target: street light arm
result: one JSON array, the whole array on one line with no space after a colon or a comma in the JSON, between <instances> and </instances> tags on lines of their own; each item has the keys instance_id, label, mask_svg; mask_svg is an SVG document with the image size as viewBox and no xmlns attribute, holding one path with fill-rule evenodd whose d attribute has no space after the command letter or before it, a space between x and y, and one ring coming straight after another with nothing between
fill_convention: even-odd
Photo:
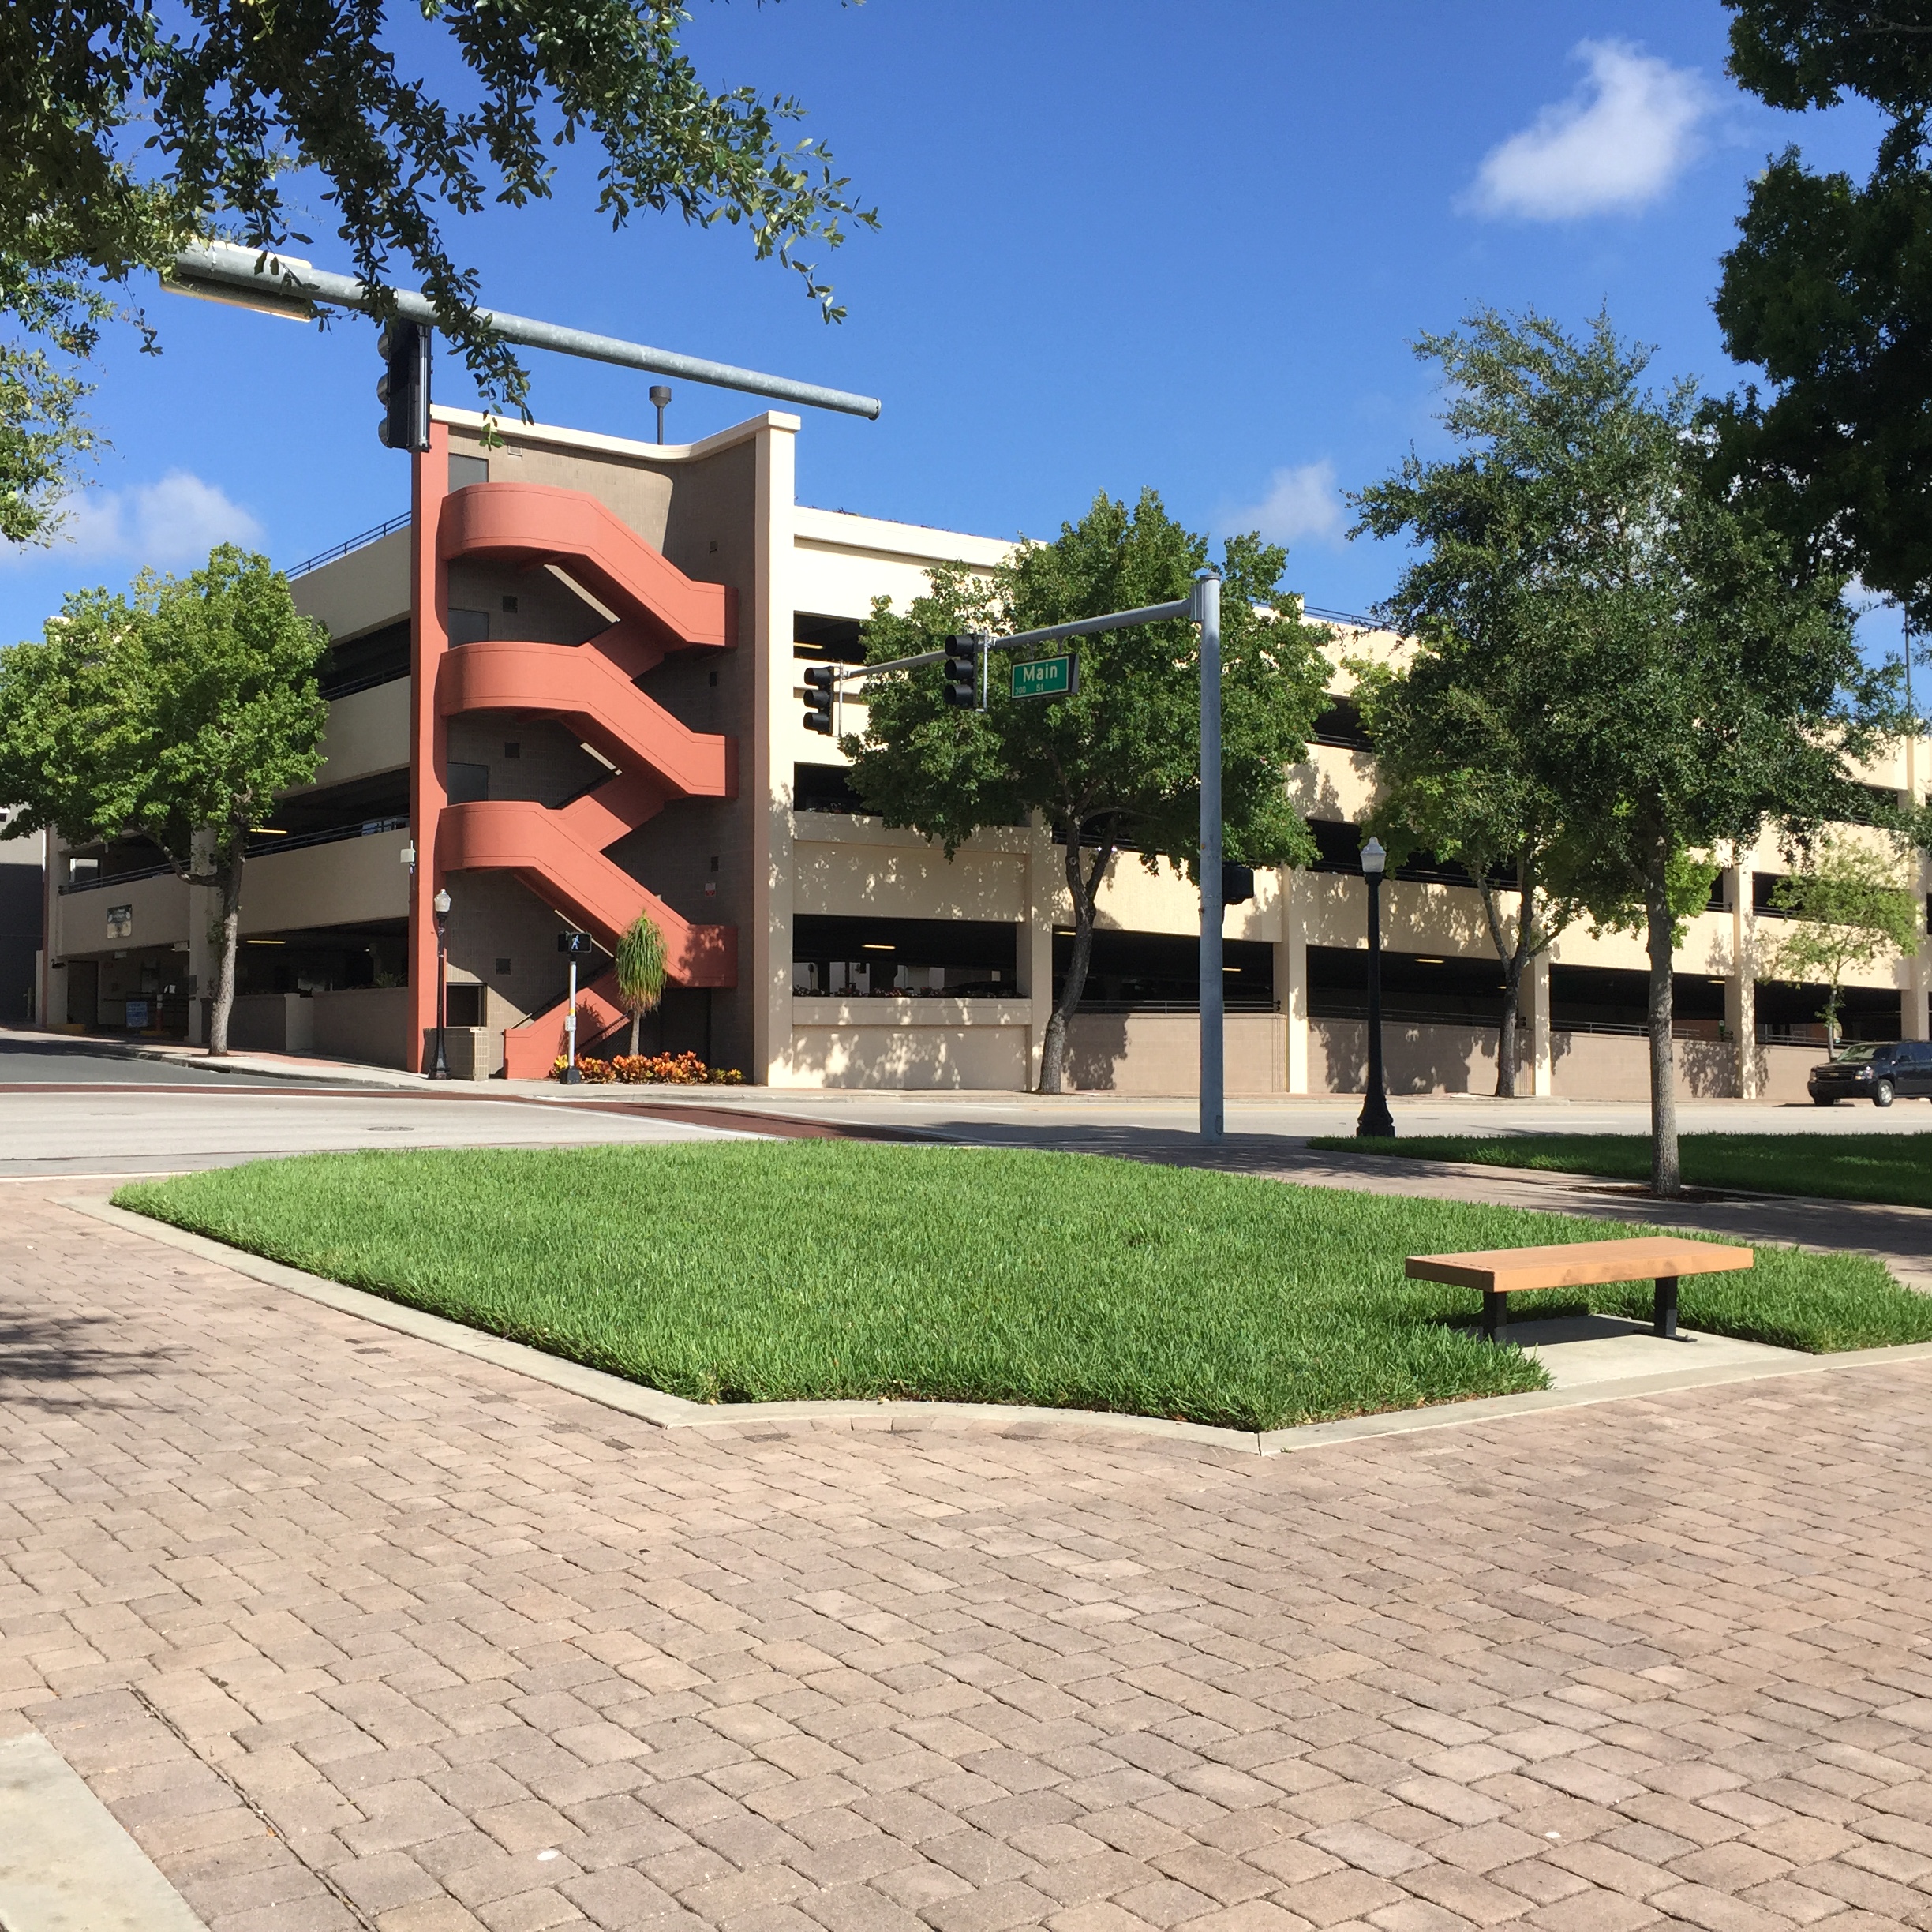
<instances>
[{"instance_id":1,"label":"street light arm","mask_svg":"<svg viewBox=\"0 0 1932 1932\"><path fill-rule=\"evenodd\" d=\"M771 375L530 318L478 308L474 320L507 342L684 379L789 402L876 419L882 411L878 399ZM300 314L305 305L318 304L374 313L381 301L378 290L351 277L317 269L304 260L223 242L208 242L179 252L165 286L180 293L230 300L234 292L259 298L259 305L276 313ZM407 321L440 327L436 305L420 292L398 290L388 296L390 312Z\"/></svg>"}]
</instances>

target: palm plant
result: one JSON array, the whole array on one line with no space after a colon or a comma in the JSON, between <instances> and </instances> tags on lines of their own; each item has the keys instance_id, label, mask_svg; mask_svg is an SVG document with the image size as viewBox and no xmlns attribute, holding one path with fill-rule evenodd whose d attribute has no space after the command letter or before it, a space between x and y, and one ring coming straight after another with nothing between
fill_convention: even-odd
<instances>
[{"instance_id":1,"label":"palm plant","mask_svg":"<svg viewBox=\"0 0 1932 1932\"><path fill-rule=\"evenodd\" d=\"M666 957L662 934L647 914L641 913L620 937L614 957L619 1005L631 1015L630 1053L633 1057L638 1054L641 1018L659 1005L666 980Z\"/></svg>"}]
</instances>

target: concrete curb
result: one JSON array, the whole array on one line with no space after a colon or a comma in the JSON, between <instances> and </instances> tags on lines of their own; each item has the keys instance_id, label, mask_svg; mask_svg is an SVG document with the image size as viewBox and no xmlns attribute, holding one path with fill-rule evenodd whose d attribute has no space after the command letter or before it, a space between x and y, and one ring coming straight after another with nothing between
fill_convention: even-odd
<instances>
[{"instance_id":1,"label":"concrete curb","mask_svg":"<svg viewBox=\"0 0 1932 1932\"><path fill-rule=\"evenodd\" d=\"M796 1402L715 1405L696 1403L288 1266L113 1205L104 1196L56 1196L58 1204L344 1312L560 1388L661 1428L756 1436L806 1430L919 1432L944 1428L1028 1436L1134 1436L1241 1455L1267 1456L1703 1387L1932 1359L1932 1342L1672 1372L1559 1391L1540 1391L1371 1414L1257 1433L1148 1417L1017 1406L884 1401Z\"/></svg>"},{"instance_id":2,"label":"concrete curb","mask_svg":"<svg viewBox=\"0 0 1932 1932\"><path fill-rule=\"evenodd\" d=\"M206 1932L204 1924L51 1743L32 1731L0 1742L0 1925L8 1932Z\"/></svg>"}]
</instances>

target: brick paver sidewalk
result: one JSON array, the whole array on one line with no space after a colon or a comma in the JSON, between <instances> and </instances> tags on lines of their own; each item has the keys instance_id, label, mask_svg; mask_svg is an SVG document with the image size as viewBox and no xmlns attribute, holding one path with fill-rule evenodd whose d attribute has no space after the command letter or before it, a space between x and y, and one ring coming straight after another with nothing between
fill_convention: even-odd
<instances>
[{"instance_id":1,"label":"brick paver sidewalk","mask_svg":"<svg viewBox=\"0 0 1932 1932\"><path fill-rule=\"evenodd\" d=\"M1117 1441L937 1433L673 1440L571 1396L305 1302L7 1187L0 1262L0 1732L33 1724L57 1743L215 1931L534 1932L549 1926L852 1932L1327 1928L1626 1932L1663 1918L1718 1931L1932 1930L1932 1364L1809 1376L1376 1441L1267 1462Z\"/></svg>"}]
</instances>

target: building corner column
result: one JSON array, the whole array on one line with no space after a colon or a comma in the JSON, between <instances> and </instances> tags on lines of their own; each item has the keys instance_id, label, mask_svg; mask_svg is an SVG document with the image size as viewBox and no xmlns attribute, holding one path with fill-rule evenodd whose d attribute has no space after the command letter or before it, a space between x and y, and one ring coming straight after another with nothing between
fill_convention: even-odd
<instances>
[{"instance_id":1,"label":"building corner column","mask_svg":"<svg viewBox=\"0 0 1932 1932\"><path fill-rule=\"evenodd\" d=\"M1284 1030L1284 1077L1286 1093L1305 1095L1309 1091L1309 1009L1307 956L1307 931L1309 897L1308 876L1299 868L1285 868L1279 873L1282 934L1275 951L1275 972Z\"/></svg>"},{"instance_id":2,"label":"building corner column","mask_svg":"<svg viewBox=\"0 0 1932 1932\"><path fill-rule=\"evenodd\" d=\"M1735 1048L1735 1096L1744 1099L1758 1099L1762 1082L1754 1005L1757 948L1752 871L1749 866L1734 863L1727 871L1725 890L1732 908L1732 958L1725 988L1725 1023Z\"/></svg>"},{"instance_id":3,"label":"building corner column","mask_svg":"<svg viewBox=\"0 0 1932 1932\"><path fill-rule=\"evenodd\" d=\"M1525 967L1522 996L1529 1022L1530 1095L1542 1099L1553 1096L1553 1039L1551 1013L1551 950L1546 948L1532 957Z\"/></svg>"},{"instance_id":4,"label":"building corner column","mask_svg":"<svg viewBox=\"0 0 1932 1932\"><path fill-rule=\"evenodd\" d=\"M1039 1088L1046 1032L1053 1012L1053 934L1058 893L1055 851L1045 820L1036 811L1030 818L1027 851L1027 918L1017 935L1017 994L1031 1002L1024 1080L1026 1091Z\"/></svg>"},{"instance_id":5,"label":"building corner column","mask_svg":"<svg viewBox=\"0 0 1932 1932\"><path fill-rule=\"evenodd\" d=\"M409 903L407 1032L404 1064L409 1070L426 1073L435 1020L437 958L433 898L444 881L437 844L442 815L447 804L447 728L436 705L436 686L440 663L447 650L447 572L439 551L441 505L448 492L448 432L446 425L432 421L429 449L411 455L410 597L411 600L410 822L417 859L410 876Z\"/></svg>"},{"instance_id":6,"label":"building corner column","mask_svg":"<svg viewBox=\"0 0 1932 1932\"><path fill-rule=\"evenodd\" d=\"M753 593L749 642L754 657L753 732L749 758L740 757L740 784L757 785L753 819L753 914L751 934L740 938L739 968L752 989L753 1077L762 1085L797 1084L792 1029L792 964L795 869L789 748L802 729L802 711L794 712L793 638L796 418L772 416L756 439Z\"/></svg>"}]
</instances>

